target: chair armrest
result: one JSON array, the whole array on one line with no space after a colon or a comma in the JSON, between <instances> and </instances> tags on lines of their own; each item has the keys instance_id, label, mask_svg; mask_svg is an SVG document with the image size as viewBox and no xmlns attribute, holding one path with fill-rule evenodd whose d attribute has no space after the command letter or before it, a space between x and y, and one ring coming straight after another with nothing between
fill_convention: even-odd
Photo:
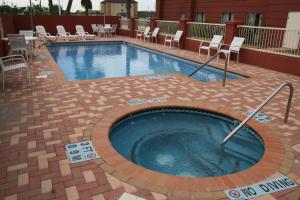
<instances>
[{"instance_id":1,"label":"chair armrest","mask_svg":"<svg viewBox=\"0 0 300 200\"><path fill-rule=\"evenodd\" d=\"M84 33L87 35L89 35L89 33L87 32Z\"/></svg>"},{"instance_id":2,"label":"chair armrest","mask_svg":"<svg viewBox=\"0 0 300 200\"><path fill-rule=\"evenodd\" d=\"M72 35L68 32L66 32L66 35Z\"/></svg>"}]
</instances>

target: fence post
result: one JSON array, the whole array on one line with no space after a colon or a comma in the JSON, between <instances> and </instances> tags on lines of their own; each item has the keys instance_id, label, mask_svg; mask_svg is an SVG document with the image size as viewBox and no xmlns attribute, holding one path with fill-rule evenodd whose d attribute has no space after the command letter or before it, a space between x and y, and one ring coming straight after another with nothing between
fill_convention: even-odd
<instances>
[{"instance_id":1,"label":"fence post","mask_svg":"<svg viewBox=\"0 0 300 200\"><path fill-rule=\"evenodd\" d=\"M237 26L241 24L241 22L239 21L226 21L225 24L225 30L224 43L226 44L230 44L232 41L234 37L238 35L238 30Z\"/></svg>"},{"instance_id":2,"label":"fence post","mask_svg":"<svg viewBox=\"0 0 300 200\"><path fill-rule=\"evenodd\" d=\"M190 19L186 18L184 19L179 21L179 30L182 30L183 32L180 42L180 47L184 49L185 47L186 39L188 35L188 25L187 23L191 21Z\"/></svg>"},{"instance_id":3,"label":"fence post","mask_svg":"<svg viewBox=\"0 0 300 200\"><path fill-rule=\"evenodd\" d=\"M150 20L150 31L153 32L153 31L156 27L157 25L157 21L156 23L157 18L155 17L151 17Z\"/></svg>"},{"instance_id":4,"label":"fence post","mask_svg":"<svg viewBox=\"0 0 300 200\"><path fill-rule=\"evenodd\" d=\"M136 17L132 17L130 20L130 35L133 39L135 36L135 31L137 26L136 25L136 19L139 19Z\"/></svg>"},{"instance_id":5,"label":"fence post","mask_svg":"<svg viewBox=\"0 0 300 200\"><path fill-rule=\"evenodd\" d=\"M121 21L122 17L120 15L117 22L117 34L119 34L119 31L121 27Z\"/></svg>"}]
</instances>

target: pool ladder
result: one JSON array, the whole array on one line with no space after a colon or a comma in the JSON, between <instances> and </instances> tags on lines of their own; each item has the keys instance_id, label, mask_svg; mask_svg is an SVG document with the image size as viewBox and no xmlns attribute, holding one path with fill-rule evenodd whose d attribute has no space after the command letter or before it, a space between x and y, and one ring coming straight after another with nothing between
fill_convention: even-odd
<instances>
[{"instance_id":1,"label":"pool ladder","mask_svg":"<svg viewBox=\"0 0 300 200\"><path fill-rule=\"evenodd\" d=\"M223 54L225 57L224 70L223 85L222 83L223 87L225 87L226 81L227 70L228 62L228 57L226 53L219 51L221 52L219 52L213 56L203 64L196 69L189 75L187 76L190 77L194 75L194 74L204 67L213 60L217 57L219 57L220 54Z\"/></svg>"},{"instance_id":2,"label":"pool ladder","mask_svg":"<svg viewBox=\"0 0 300 200\"><path fill-rule=\"evenodd\" d=\"M226 142L240 130L243 126L245 124L260 110L276 95L286 86L288 86L290 90L289 96L286 109L284 120L284 123L287 123L291 106L293 94L294 92L294 88L292 84L288 82L286 82L278 87L268 98L251 113L247 118L234 129L231 133L227 135L221 144L222 146L226 144Z\"/></svg>"}]
</instances>

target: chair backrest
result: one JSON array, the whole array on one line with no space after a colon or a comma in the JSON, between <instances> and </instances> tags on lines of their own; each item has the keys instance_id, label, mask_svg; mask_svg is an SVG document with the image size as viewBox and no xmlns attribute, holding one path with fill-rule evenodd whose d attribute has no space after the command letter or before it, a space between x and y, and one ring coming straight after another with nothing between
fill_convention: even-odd
<instances>
[{"instance_id":1,"label":"chair backrest","mask_svg":"<svg viewBox=\"0 0 300 200\"><path fill-rule=\"evenodd\" d=\"M113 24L112 27L112 32L116 32L117 28L117 24Z\"/></svg>"},{"instance_id":2,"label":"chair backrest","mask_svg":"<svg viewBox=\"0 0 300 200\"><path fill-rule=\"evenodd\" d=\"M144 36L145 36L149 35L150 29L150 27L146 27L144 31Z\"/></svg>"},{"instance_id":3,"label":"chair backrest","mask_svg":"<svg viewBox=\"0 0 300 200\"><path fill-rule=\"evenodd\" d=\"M93 32L97 32L98 30L98 28L96 24L91 24Z\"/></svg>"},{"instance_id":4,"label":"chair backrest","mask_svg":"<svg viewBox=\"0 0 300 200\"><path fill-rule=\"evenodd\" d=\"M44 27L45 26L39 25L36 26L36 31L38 35L38 36L42 36L46 37L47 35L46 31Z\"/></svg>"},{"instance_id":5,"label":"chair backrest","mask_svg":"<svg viewBox=\"0 0 300 200\"><path fill-rule=\"evenodd\" d=\"M157 37L158 33L160 29L161 28L156 27L158 28L155 28L152 34L152 37Z\"/></svg>"},{"instance_id":6,"label":"chair backrest","mask_svg":"<svg viewBox=\"0 0 300 200\"><path fill-rule=\"evenodd\" d=\"M245 39L245 38L238 37L234 37L233 40L230 45L229 49L230 51L239 52L239 51L242 46Z\"/></svg>"},{"instance_id":7,"label":"chair backrest","mask_svg":"<svg viewBox=\"0 0 300 200\"><path fill-rule=\"evenodd\" d=\"M223 38L223 36L221 35L214 35L213 39L211 41L209 46L213 48L219 48L221 42Z\"/></svg>"},{"instance_id":8,"label":"chair backrest","mask_svg":"<svg viewBox=\"0 0 300 200\"><path fill-rule=\"evenodd\" d=\"M22 34L26 37L33 37L33 30L21 30L20 29L19 34Z\"/></svg>"},{"instance_id":9,"label":"chair backrest","mask_svg":"<svg viewBox=\"0 0 300 200\"><path fill-rule=\"evenodd\" d=\"M181 31L177 30L176 34L175 34L173 39L174 41L178 41L178 43L183 33L183 31Z\"/></svg>"},{"instance_id":10,"label":"chair backrest","mask_svg":"<svg viewBox=\"0 0 300 200\"><path fill-rule=\"evenodd\" d=\"M11 49L27 49L26 41L25 40L25 36L22 34L7 34L8 38Z\"/></svg>"},{"instance_id":11,"label":"chair backrest","mask_svg":"<svg viewBox=\"0 0 300 200\"><path fill-rule=\"evenodd\" d=\"M85 31L82 25L77 25L75 26L76 32L80 35L85 35Z\"/></svg>"},{"instance_id":12,"label":"chair backrest","mask_svg":"<svg viewBox=\"0 0 300 200\"><path fill-rule=\"evenodd\" d=\"M105 24L105 27L111 27L111 24Z\"/></svg>"},{"instance_id":13,"label":"chair backrest","mask_svg":"<svg viewBox=\"0 0 300 200\"><path fill-rule=\"evenodd\" d=\"M97 28L104 27L103 24L98 24L97 26L99 27Z\"/></svg>"},{"instance_id":14,"label":"chair backrest","mask_svg":"<svg viewBox=\"0 0 300 200\"><path fill-rule=\"evenodd\" d=\"M65 30L64 26L60 25L57 25L56 28L59 35L67 35L66 31Z\"/></svg>"}]
</instances>

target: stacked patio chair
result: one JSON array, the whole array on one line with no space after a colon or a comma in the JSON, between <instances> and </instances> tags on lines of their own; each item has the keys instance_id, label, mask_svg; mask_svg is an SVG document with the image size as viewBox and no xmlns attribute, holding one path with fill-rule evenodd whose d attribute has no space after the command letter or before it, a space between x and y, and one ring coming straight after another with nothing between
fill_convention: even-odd
<instances>
[{"instance_id":1,"label":"stacked patio chair","mask_svg":"<svg viewBox=\"0 0 300 200\"><path fill-rule=\"evenodd\" d=\"M56 36L53 36L49 33L47 33L44 27L45 26L39 25L37 25L36 28L36 32L38 37L42 37L45 42L51 40L49 41L54 40L58 39L57 38Z\"/></svg>"},{"instance_id":2,"label":"stacked patio chair","mask_svg":"<svg viewBox=\"0 0 300 200\"><path fill-rule=\"evenodd\" d=\"M226 54L228 57L228 62L229 62L231 54L232 53L237 53L237 63L239 63L239 53L240 49L242 46L244 42L245 38L238 37L234 37L230 45L226 44L222 44L219 50L218 51L218 52L222 52ZM229 49L222 49L223 46L229 46ZM218 58L219 60L219 55Z\"/></svg>"},{"instance_id":3,"label":"stacked patio chair","mask_svg":"<svg viewBox=\"0 0 300 200\"><path fill-rule=\"evenodd\" d=\"M222 39L223 39L223 36L221 35L214 35L213 39L210 41L208 46L203 44L203 43L201 40L199 47L199 55L201 55L201 50L205 50L209 53L207 53L207 58L211 57L210 56L210 50L212 49L216 49L218 51L220 47Z\"/></svg>"},{"instance_id":4,"label":"stacked patio chair","mask_svg":"<svg viewBox=\"0 0 300 200\"><path fill-rule=\"evenodd\" d=\"M95 39L95 36L97 35L91 34L90 34L84 30L84 29L82 25L76 25L76 34L77 36L82 38L83 40L90 39Z\"/></svg>"},{"instance_id":5,"label":"stacked patio chair","mask_svg":"<svg viewBox=\"0 0 300 200\"><path fill-rule=\"evenodd\" d=\"M155 38L155 42L157 43L157 39L158 33L160 29L161 28L155 28L153 32L151 33L153 34L149 34L145 36L145 39L151 41L153 41Z\"/></svg>"},{"instance_id":6,"label":"stacked patio chair","mask_svg":"<svg viewBox=\"0 0 300 200\"><path fill-rule=\"evenodd\" d=\"M147 38L150 34L150 27L146 27L144 31L137 30L136 37L137 40L139 38L141 41L143 37L145 42L146 36Z\"/></svg>"},{"instance_id":7,"label":"stacked patio chair","mask_svg":"<svg viewBox=\"0 0 300 200\"><path fill-rule=\"evenodd\" d=\"M165 40L164 44L165 46L168 42L169 43L171 48L172 47L172 43L175 48L175 43L179 44L178 45L178 48L180 48L180 39L183 33L183 31L177 30L174 36L172 35L167 35L165 36Z\"/></svg>"},{"instance_id":8,"label":"stacked patio chair","mask_svg":"<svg viewBox=\"0 0 300 200\"><path fill-rule=\"evenodd\" d=\"M60 25L57 25L56 27L57 31L57 35L58 37L63 39L67 41L72 40L73 38L73 40L77 38L77 37L76 35L72 35L68 32L66 32L64 26Z\"/></svg>"}]
</instances>

